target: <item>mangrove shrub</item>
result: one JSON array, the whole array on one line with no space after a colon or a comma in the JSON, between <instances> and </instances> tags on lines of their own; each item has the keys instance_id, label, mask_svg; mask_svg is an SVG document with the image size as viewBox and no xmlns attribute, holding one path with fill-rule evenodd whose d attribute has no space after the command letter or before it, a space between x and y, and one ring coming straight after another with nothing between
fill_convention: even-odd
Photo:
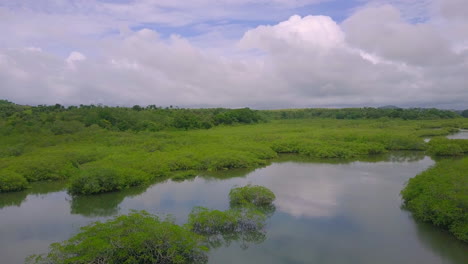
<instances>
[{"instance_id":1,"label":"mangrove shrub","mask_svg":"<svg viewBox=\"0 0 468 264\"><path fill-rule=\"evenodd\" d=\"M129 187L142 185L148 183L150 180L150 176L146 173L142 171L129 168L113 168L91 167L82 170L81 173L75 176L70 179L69 189L68 189L71 194L92 194L108 192L121 190Z\"/></svg>"},{"instance_id":2,"label":"mangrove shrub","mask_svg":"<svg viewBox=\"0 0 468 264\"><path fill-rule=\"evenodd\" d=\"M452 233L461 240L468 242L468 157L460 160L445 160L438 163L433 167L425 171L408 181L407 185L401 192L405 207L411 211L416 218L433 224L442 228L448 229Z\"/></svg>"},{"instance_id":3,"label":"mangrove shrub","mask_svg":"<svg viewBox=\"0 0 468 264\"><path fill-rule=\"evenodd\" d=\"M468 153L468 140L464 139L448 139L444 137L438 137L432 139L428 144L428 151L431 155L442 156L457 156L465 154L463 153Z\"/></svg>"},{"instance_id":4,"label":"mangrove shrub","mask_svg":"<svg viewBox=\"0 0 468 264\"><path fill-rule=\"evenodd\" d=\"M33 255L27 258L27 263L44 264L60 264L65 263L82 264L95 263L118 264L122 263L133 264L189 264L207 263L208 259L207 254L208 250L223 245L229 245L231 241L240 241L241 247L246 248L248 243L258 243L264 241L266 237L264 227L267 216L255 208L254 203L263 205L268 201L273 202L269 189L247 186L249 192L259 192L258 197L269 196L261 202L249 199L252 203L244 207L232 208L226 211L211 210L201 207L194 208L189 216L188 223L182 226L176 225L171 217L161 218L143 211L134 211L129 214L116 217L103 223L97 222L81 228L80 232L65 242L51 244L49 253L40 255ZM116 175L108 171L112 175Z\"/></svg>"},{"instance_id":5,"label":"mangrove shrub","mask_svg":"<svg viewBox=\"0 0 468 264\"><path fill-rule=\"evenodd\" d=\"M23 190L27 188L28 184L27 180L21 175L13 171L7 170L0 170L0 193L3 192L18 191Z\"/></svg>"},{"instance_id":6,"label":"mangrove shrub","mask_svg":"<svg viewBox=\"0 0 468 264\"><path fill-rule=\"evenodd\" d=\"M275 195L272 191L265 187L256 185L252 186L253 185L246 185L248 186L234 188L230 190L229 197L231 206L243 206L247 205L262 206L270 206L275 199Z\"/></svg>"},{"instance_id":7,"label":"mangrove shrub","mask_svg":"<svg viewBox=\"0 0 468 264\"><path fill-rule=\"evenodd\" d=\"M45 264L58 264L71 263L75 264L96 263L118 264L122 263L149 264L190 264L207 263L207 248L201 244L201 237L183 227L176 225L173 219L168 218L162 219L143 211L120 216L103 223L98 222L81 228L81 232L64 242L51 244L49 253L44 255L34 255L28 258L28 263Z\"/></svg>"}]
</instances>

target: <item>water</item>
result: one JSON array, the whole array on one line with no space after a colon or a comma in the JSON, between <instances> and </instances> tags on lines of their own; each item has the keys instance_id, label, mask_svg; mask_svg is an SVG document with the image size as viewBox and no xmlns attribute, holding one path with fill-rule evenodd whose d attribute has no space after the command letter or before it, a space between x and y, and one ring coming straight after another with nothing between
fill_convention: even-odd
<instances>
[{"instance_id":1,"label":"water","mask_svg":"<svg viewBox=\"0 0 468 264\"><path fill-rule=\"evenodd\" d=\"M447 138L452 139L468 139L468 130L464 129L461 130L457 133L447 136Z\"/></svg>"},{"instance_id":2,"label":"water","mask_svg":"<svg viewBox=\"0 0 468 264\"><path fill-rule=\"evenodd\" d=\"M210 252L210 263L384 263L454 263L465 263L468 258L468 245L457 241L445 232L430 225L416 222L408 212L400 208L401 202L399 193L407 180L432 165L434 161L420 153L404 152L369 158L365 161L320 161L308 160L295 156L284 156L267 167L249 171L245 170L222 172L201 175L191 181L177 182L167 180L146 188L136 188L120 192L80 198L72 198L65 193L63 183L37 184L27 192L0 194L0 263L23 263L24 258L30 254L46 252L49 244L67 239L81 227L91 222L107 219L118 214L128 213L131 209L144 210L157 214L173 214L179 223L183 223L193 206L203 206L214 209L228 209L228 193L233 186L251 183L265 186L274 191L277 197L275 214L268 220L266 239L263 243L251 245L246 249L241 249L237 243Z\"/></svg>"},{"instance_id":3,"label":"water","mask_svg":"<svg viewBox=\"0 0 468 264\"><path fill-rule=\"evenodd\" d=\"M468 130L466 129L460 129L459 132L446 136L447 138L452 139L468 139ZM425 138L424 141L426 142L428 142L432 139L430 138Z\"/></svg>"}]
</instances>

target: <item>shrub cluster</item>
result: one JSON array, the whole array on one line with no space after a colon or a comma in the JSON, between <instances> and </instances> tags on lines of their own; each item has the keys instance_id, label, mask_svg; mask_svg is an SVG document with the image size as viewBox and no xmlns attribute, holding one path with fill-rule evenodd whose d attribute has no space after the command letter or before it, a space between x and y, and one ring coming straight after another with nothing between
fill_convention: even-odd
<instances>
[{"instance_id":1,"label":"shrub cluster","mask_svg":"<svg viewBox=\"0 0 468 264\"><path fill-rule=\"evenodd\" d=\"M272 144L272 149L279 153L296 153L312 157L321 158L351 158L364 155L372 155L384 153L388 150L410 149L415 148L412 146L408 147L406 143L395 145L395 142L362 142L356 141L352 142L340 141L340 138L335 141L322 140L324 141L301 139L287 139L285 140L278 140ZM418 142L423 140L418 139L414 139Z\"/></svg>"},{"instance_id":2,"label":"shrub cluster","mask_svg":"<svg viewBox=\"0 0 468 264\"><path fill-rule=\"evenodd\" d=\"M433 224L440 227L447 229L459 239L468 242L468 157L460 160L445 160L438 163L433 167L410 179L406 186L401 192L405 207L411 211L416 218Z\"/></svg>"},{"instance_id":3,"label":"shrub cluster","mask_svg":"<svg viewBox=\"0 0 468 264\"><path fill-rule=\"evenodd\" d=\"M198 174L198 172L194 170L188 170L186 171L182 171L174 173L172 177L170 178L174 181L182 181L194 179Z\"/></svg>"},{"instance_id":4,"label":"shrub cluster","mask_svg":"<svg viewBox=\"0 0 468 264\"><path fill-rule=\"evenodd\" d=\"M76 174L78 171L71 161L65 157L56 155L48 155L42 152L42 155L30 155L24 156L20 159L16 159L11 163L10 169L20 174L30 182L40 181L57 180L62 180L67 179Z\"/></svg>"},{"instance_id":5,"label":"shrub cluster","mask_svg":"<svg viewBox=\"0 0 468 264\"><path fill-rule=\"evenodd\" d=\"M205 245L210 248L217 248L223 246L229 246L233 240L240 243L241 247L245 249L251 244L257 244L262 242L266 239L265 229L267 214L260 210L256 210L252 207L234 208L224 211L212 210L202 207L195 207L190 214L187 225L192 231L203 236Z\"/></svg>"},{"instance_id":6,"label":"shrub cluster","mask_svg":"<svg viewBox=\"0 0 468 264\"><path fill-rule=\"evenodd\" d=\"M0 170L0 193L3 192L20 191L25 189L28 187L28 183L26 179L21 175L13 171L7 170Z\"/></svg>"},{"instance_id":7,"label":"shrub cluster","mask_svg":"<svg viewBox=\"0 0 468 264\"><path fill-rule=\"evenodd\" d=\"M428 144L428 151L431 155L442 156L459 156L465 154L463 153L468 153L468 140L464 139L449 139L441 137L442 138L433 138Z\"/></svg>"},{"instance_id":8,"label":"shrub cluster","mask_svg":"<svg viewBox=\"0 0 468 264\"><path fill-rule=\"evenodd\" d=\"M264 229L265 221L275 210L273 203L275 197L274 193L265 187L246 185L248 186L234 188L229 192L230 205L230 209L225 211L212 210L202 207L195 207L190 214L187 225L192 231L205 237L206 245L213 249L223 245L227 246L233 241L239 241L242 248L247 248L249 244L262 242L266 237Z\"/></svg>"},{"instance_id":9,"label":"shrub cluster","mask_svg":"<svg viewBox=\"0 0 468 264\"><path fill-rule=\"evenodd\" d=\"M116 217L103 223L97 222L81 228L81 232L66 241L51 244L49 253L40 255L33 255L27 258L26 262L38 264L87 263L99 263L118 264L122 263L157 264L187 264L208 263L207 253L209 249L230 244L231 241L240 241L241 247L246 248L248 243L260 243L266 238L264 228L267 216L253 207L248 206L244 208L239 207L225 211L211 210L200 207L195 207L189 216L188 223L182 226L176 225L173 218L169 217L162 219L144 211L136 212ZM272 207L271 191L265 188L251 188L247 186L252 193L258 190L259 194L252 196L259 197L268 196L268 199L262 199L262 206L269 200Z\"/></svg>"},{"instance_id":10,"label":"shrub cluster","mask_svg":"<svg viewBox=\"0 0 468 264\"><path fill-rule=\"evenodd\" d=\"M258 166L266 164L266 161L256 157L256 156L251 153L247 152L242 152L228 151L230 152L219 153L208 155L203 159L201 164L201 168L211 171L232 169L241 168L245 168Z\"/></svg>"},{"instance_id":11,"label":"shrub cluster","mask_svg":"<svg viewBox=\"0 0 468 264\"><path fill-rule=\"evenodd\" d=\"M51 244L49 253L45 255L33 255L28 258L27 263L45 264L80 263L106 263L110 264L127 263L155 264L153 263L170 264L174 263L187 264L207 263L207 248L202 245L200 236L182 227L175 224L171 218L162 219L146 212L142 211L120 216L103 223L98 222L81 228L81 232L64 242Z\"/></svg>"},{"instance_id":12,"label":"shrub cluster","mask_svg":"<svg viewBox=\"0 0 468 264\"><path fill-rule=\"evenodd\" d=\"M72 194L82 194L87 195L121 190L129 187L143 185L149 182L151 179L150 175L140 170L136 170L129 168L110 168L92 167L81 170L81 173L71 178L68 191Z\"/></svg>"},{"instance_id":13,"label":"shrub cluster","mask_svg":"<svg viewBox=\"0 0 468 264\"><path fill-rule=\"evenodd\" d=\"M425 150L429 145L429 152L435 155L458 155L468 152L467 140L434 139L427 145L415 132L428 129L441 129L464 126L463 120L413 121L330 120L291 120L277 121L249 126L223 126L208 130L151 132L110 131L93 126L83 128L79 132L54 134L49 131L19 132L4 135L0 144L0 168L15 172L25 178L28 182L41 181L70 180L72 194L87 194L122 190L130 186L143 185L153 182L157 178L174 176L178 180L193 177L196 171L216 171L263 166L280 153L295 153L314 158L329 158L348 159L383 153L392 150ZM0 135L3 128L0 124Z\"/></svg>"},{"instance_id":14,"label":"shrub cluster","mask_svg":"<svg viewBox=\"0 0 468 264\"><path fill-rule=\"evenodd\" d=\"M252 186L253 185L247 185L245 186L231 189L230 194L229 192L230 205L235 207L238 206L248 206L252 205L257 207L270 206L275 199L275 195L272 191L265 187L256 185Z\"/></svg>"}]
</instances>

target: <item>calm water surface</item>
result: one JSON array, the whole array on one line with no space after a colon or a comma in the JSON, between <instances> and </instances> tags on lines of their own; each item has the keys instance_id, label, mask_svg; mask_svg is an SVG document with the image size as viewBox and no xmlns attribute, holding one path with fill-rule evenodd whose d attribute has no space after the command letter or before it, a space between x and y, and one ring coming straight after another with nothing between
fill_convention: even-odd
<instances>
[{"instance_id":1,"label":"calm water surface","mask_svg":"<svg viewBox=\"0 0 468 264\"><path fill-rule=\"evenodd\" d=\"M459 133L458 131L458 133L447 136L447 138L452 139L468 139L468 130L464 129L462 131L461 129Z\"/></svg>"},{"instance_id":2,"label":"calm water surface","mask_svg":"<svg viewBox=\"0 0 468 264\"><path fill-rule=\"evenodd\" d=\"M136 188L121 192L72 199L65 191L62 183L39 184L27 192L0 194L0 263L23 263L24 258L30 254L46 252L49 244L67 239L77 232L78 228L96 220L104 220L118 214L128 213L130 209L145 210L157 214L173 214L179 223L184 223L193 206L203 206L215 209L226 209L228 205L228 193L232 187L249 183L263 185L273 190L277 196L276 211L268 221L266 239L263 243L255 244L246 249L241 249L237 243L210 252L210 263L316 263L320 264L361 263L384 263L466 264L468 257L468 245L459 242L443 231L426 224L416 222L408 212L400 208L401 204L399 193L407 180L432 165L434 161L420 153L395 153L365 161L344 162L334 161L328 163L306 160L293 156L285 156L267 167L249 171L232 171L199 176L192 180L182 182L164 181L147 188Z\"/></svg>"}]
</instances>

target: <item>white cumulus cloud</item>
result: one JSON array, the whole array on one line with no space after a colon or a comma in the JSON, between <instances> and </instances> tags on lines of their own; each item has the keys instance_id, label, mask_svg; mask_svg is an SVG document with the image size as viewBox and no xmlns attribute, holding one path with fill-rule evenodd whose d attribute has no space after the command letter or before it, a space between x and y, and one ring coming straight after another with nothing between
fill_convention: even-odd
<instances>
[{"instance_id":1,"label":"white cumulus cloud","mask_svg":"<svg viewBox=\"0 0 468 264\"><path fill-rule=\"evenodd\" d=\"M190 37L163 34L152 28L130 29L132 23L114 21L111 15L120 12L127 13L128 4L104 4L87 10L94 15L88 21L85 10L88 2L77 1L83 4L74 6L69 13L64 12L48 15L30 8L31 18L43 31L34 30L27 22L22 23L11 7L0 9L7 22L0 25L7 32L17 31L21 34L11 34L0 46L0 97L20 103L38 104L43 103L85 104L100 103L112 105L152 104L156 105L249 107L264 108L348 106L377 106L388 105L456 108L468 108L468 90L466 86L468 73L468 55L467 36L461 32L468 21L458 16L452 5L437 1L430 6L429 19L415 23L406 19L397 5L370 4L358 9L342 22L334 21L331 17L320 15L294 16L276 24L256 26L245 31L241 37L233 40L217 39L217 35ZM76 30L66 31L66 25L57 24L57 20L69 18ZM274 5L285 8L289 2L277 0ZM102 34L116 28L122 29L119 34ZM170 6L179 3L160 1L161 5ZM308 1L296 1L295 6L306 5ZM136 5L150 5L145 1L136 1ZM225 5L236 6L235 2L225 1ZM207 5L208 1L201 1L200 6ZM180 11L185 7L173 6ZM80 27L80 19L86 22ZM256 4L267 4L257 0ZM147 14L140 14L148 20ZM52 2L50 9L56 8ZM41 11L45 6L37 6Z\"/></svg>"}]
</instances>

